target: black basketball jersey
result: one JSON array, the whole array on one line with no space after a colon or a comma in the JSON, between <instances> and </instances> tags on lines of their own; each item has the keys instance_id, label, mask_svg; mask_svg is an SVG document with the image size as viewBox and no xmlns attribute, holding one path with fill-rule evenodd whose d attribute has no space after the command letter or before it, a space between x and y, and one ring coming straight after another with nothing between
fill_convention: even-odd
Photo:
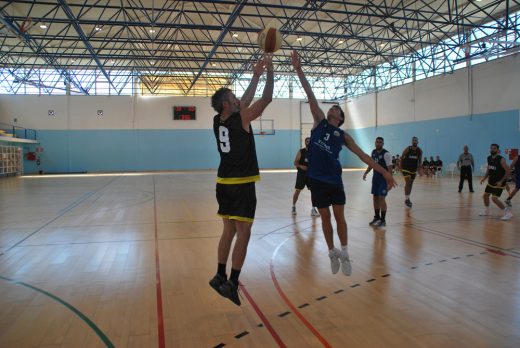
<instances>
[{"instance_id":1,"label":"black basketball jersey","mask_svg":"<svg viewBox=\"0 0 520 348\"><path fill-rule=\"evenodd\" d=\"M300 159L298 163L299 164L301 165L308 166L308 152L307 148L303 148L299 150L300 152ZM298 167L298 171L301 172L306 172L299 168Z\"/></svg>"},{"instance_id":2,"label":"black basketball jersey","mask_svg":"<svg viewBox=\"0 0 520 348\"><path fill-rule=\"evenodd\" d=\"M217 183L224 184L240 184L258 181L260 178L253 131L251 125L249 128L249 133L243 130L241 117L239 112L233 114L223 122L220 118L220 115L215 115L213 125L217 146L221 159L218 171Z\"/></svg>"},{"instance_id":3,"label":"black basketball jersey","mask_svg":"<svg viewBox=\"0 0 520 348\"><path fill-rule=\"evenodd\" d=\"M494 185L504 177L506 173L504 168L503 168L501 164L502 156L498 155L497 154L494 158L490 155L487 159L488 167L488 182L490 185Z\"/></svg>"},{"instance_id":4,"label":"black basketball jersey","mask_svg":"<svg viewBox=\"0 0 520 348\"><path fill-rule=\"evenodd\" d=\"M402 169L408 170L414 172L417 170L420 159L421 161L422 155L422 151L418 146L415 150L411 145L410 147L409 145L407 154L403 157L401 161L401 165Z\"/></svg>"}]
</instances>

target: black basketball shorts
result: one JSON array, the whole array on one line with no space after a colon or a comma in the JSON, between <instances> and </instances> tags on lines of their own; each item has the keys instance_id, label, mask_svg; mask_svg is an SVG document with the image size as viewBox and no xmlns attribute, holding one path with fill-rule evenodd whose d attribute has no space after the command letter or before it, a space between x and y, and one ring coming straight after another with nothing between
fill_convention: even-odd
<instances>
[{"instance_id":1,"label":"black basketball shorts","mask_svg":"<svg viewBox=\"0 0 520 348\"><path fill-rule=\"evenodd\" d=\"M298 171L297 174L295 186L295 189L300 190L304 189L306 185L308 187L308 181L307 176L305 172Z\"/></svg>"},{"instance_id":2,"label":"black basketball shorts","mask_svg":"<svg viewBox=\"0 0 520 348\"><path fill-rule=\"evenodd\" d=\"M325 208L331 205L345 205L346 201L345 191L343 185L336 185L324 182L310 178L307 178L310 186L312 205L318 208Z\"/></svg>"},{"instance_id":3,"label":"black basketball shorts","mask_svg":"<svg viewBox=\"0 0 520 348\"><path fill-rule=\"evenodd\" d=\"M488 183L485 189L485 193L488 193L499 198L501 195L503 191L504 187L495 186Z\"/></svg>"},{"instance_id":4,"label":"black basketball shorts","mask_svg":"<svg viewBox=\"0 0 520 348\"><path fill-rule=\"evenodd\" d=\"M415 181L416 175L416 170L402 168L404 169L401 170L404 177L409 176L413 182L414 179Z\"/></svg>"},{"instance_id":5,"label":"black basketball shorts","mask_svg":"<svg viewBox=\"0 0 520 348\"><path fill-rule=\"evenodd\" d=\"M255 214L257 201L256 197L255 182L250 183L240 184L221 184L217 183L216 188L216 196L219 206L218 211L218 215L224 218L235 220L253 222Z\"/></svg>"}]
</instances>

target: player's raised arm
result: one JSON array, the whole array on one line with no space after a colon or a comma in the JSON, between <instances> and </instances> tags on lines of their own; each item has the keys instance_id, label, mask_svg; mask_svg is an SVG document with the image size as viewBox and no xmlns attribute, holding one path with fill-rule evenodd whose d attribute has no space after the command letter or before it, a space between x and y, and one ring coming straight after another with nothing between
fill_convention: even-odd
<instances>
[{"instance_id":1,"label":"player's raised arm","mask_svg":"<svg viewBox=\"0 0 520 348\"><path fill-rule=\"evenodd\" d=\"M262 57L253 67L253 76L249 85L243 95L241 99L241 106L245 108L249 106L253 100L256 89L260 78L264 71L264 58Z\"/></svg>"},{"instance_id":2,"label":"player's raised arm","mask_svg":"<svg viewBox=\"0 0 520 348\"><path fill-rule=\"evenodd\" d=\"M297 74L301 84L307 96L308 101L310 106L311 114L313 115L314 123L313 128L315 128L319 122L320 122L325 118L325 114L319 106L316 98L309 83L304 74L302 69L300 57L296 51L292 51L291 58L292 64Z\"/></svg>"},{"instance_id":3,"label":"player's raised arm","mask_svg":"<svg viewBox=\"0 0 520 348\"><path fill-rule=\"evenodd\" d=\"M249 130L249 125L251 121L252 121L261 115L267 106L271 103L272 99L274 84L274 74L272 60L272 55L266 55L263 60L267 74L266 84L263 91L262 97L254 102L250 107L245 108L241 110L242 122L244 130Z\"/></svg>"}]
</instances>

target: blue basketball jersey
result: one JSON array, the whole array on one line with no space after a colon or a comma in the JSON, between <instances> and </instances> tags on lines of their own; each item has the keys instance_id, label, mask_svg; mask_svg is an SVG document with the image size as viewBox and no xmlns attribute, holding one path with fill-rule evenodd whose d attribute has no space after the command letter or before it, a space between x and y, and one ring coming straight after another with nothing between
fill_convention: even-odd
<instances>
[{"instance_id":1,"label":"blue basketball jersey","mask_svg":"<svg viewBox=\"0 0 520 348\"><path fill-rule=\"evenodd\" d=\"M386 170L388 170L388 169L385 158L385 154L389 152L385 149L382 149L379 153L375 148L372 152L371 156L374 161ZM373 174L373 181L386 181L383 176L383 175L378 172L374 171Z\"/></svg>"},{"instance_id":2,"label":"blue basketball jersey","mask_svg":"<svg viewBox=\"0 0 520 348\"><path fill-rule=\"evenodd\" d=\"M333 126L325 119L318 124L316 128L311 131L311 137L308 156L309 162L307 177L324 182L336 185L342 185L342 168L339 159L339 153L345 143L344 137L345 133L342 129Z\"/></svg>"}]
</instances>

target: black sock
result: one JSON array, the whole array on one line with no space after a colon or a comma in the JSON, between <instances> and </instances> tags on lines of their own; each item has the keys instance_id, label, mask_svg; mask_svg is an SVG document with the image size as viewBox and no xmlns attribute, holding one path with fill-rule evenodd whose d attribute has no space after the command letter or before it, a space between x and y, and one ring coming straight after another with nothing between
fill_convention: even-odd
<instances>
[{"instance_id":1,"label":"black sock","mask_svg":"<svg viewBox=\"0 0 520 348\"><path fill-rule=\"evenodd\" d=\"M218 265L217 274L218 274L226 278L227 280L226 268L226 264L217 263L219 264Z\"/></svg>"},{"instance_id":2,"label":"black sock","mask_svg":"<svg viewBox=\"0 0 520 348\"><path fill-rule=\"evenodd\" d=\"M379 219L380 217L380 209L374 209L375 213L375 216L374 217Z\"/></svg>"},{"instance_id":3,"label":"black sock","mask_svg":"<svg viewBox=\"0 0 520 348\"><path fill-rule=\"evenodd\" d=\"M384 221L385 221L386 213L386 211L381 211L381 220Z\"/></svg>"},{"instance_id":4,"label":"black sock","mask_svg":"<svg viewBox=\"0 0 520 348\"><path fill-rule=\"evenodd\" d=\"M239 280L238 280L241 270L236 270L232 268L231 270L231 274L229 279L233 281L234 284L238 286L239 282Z\"/></svg>"}]
</instances>

